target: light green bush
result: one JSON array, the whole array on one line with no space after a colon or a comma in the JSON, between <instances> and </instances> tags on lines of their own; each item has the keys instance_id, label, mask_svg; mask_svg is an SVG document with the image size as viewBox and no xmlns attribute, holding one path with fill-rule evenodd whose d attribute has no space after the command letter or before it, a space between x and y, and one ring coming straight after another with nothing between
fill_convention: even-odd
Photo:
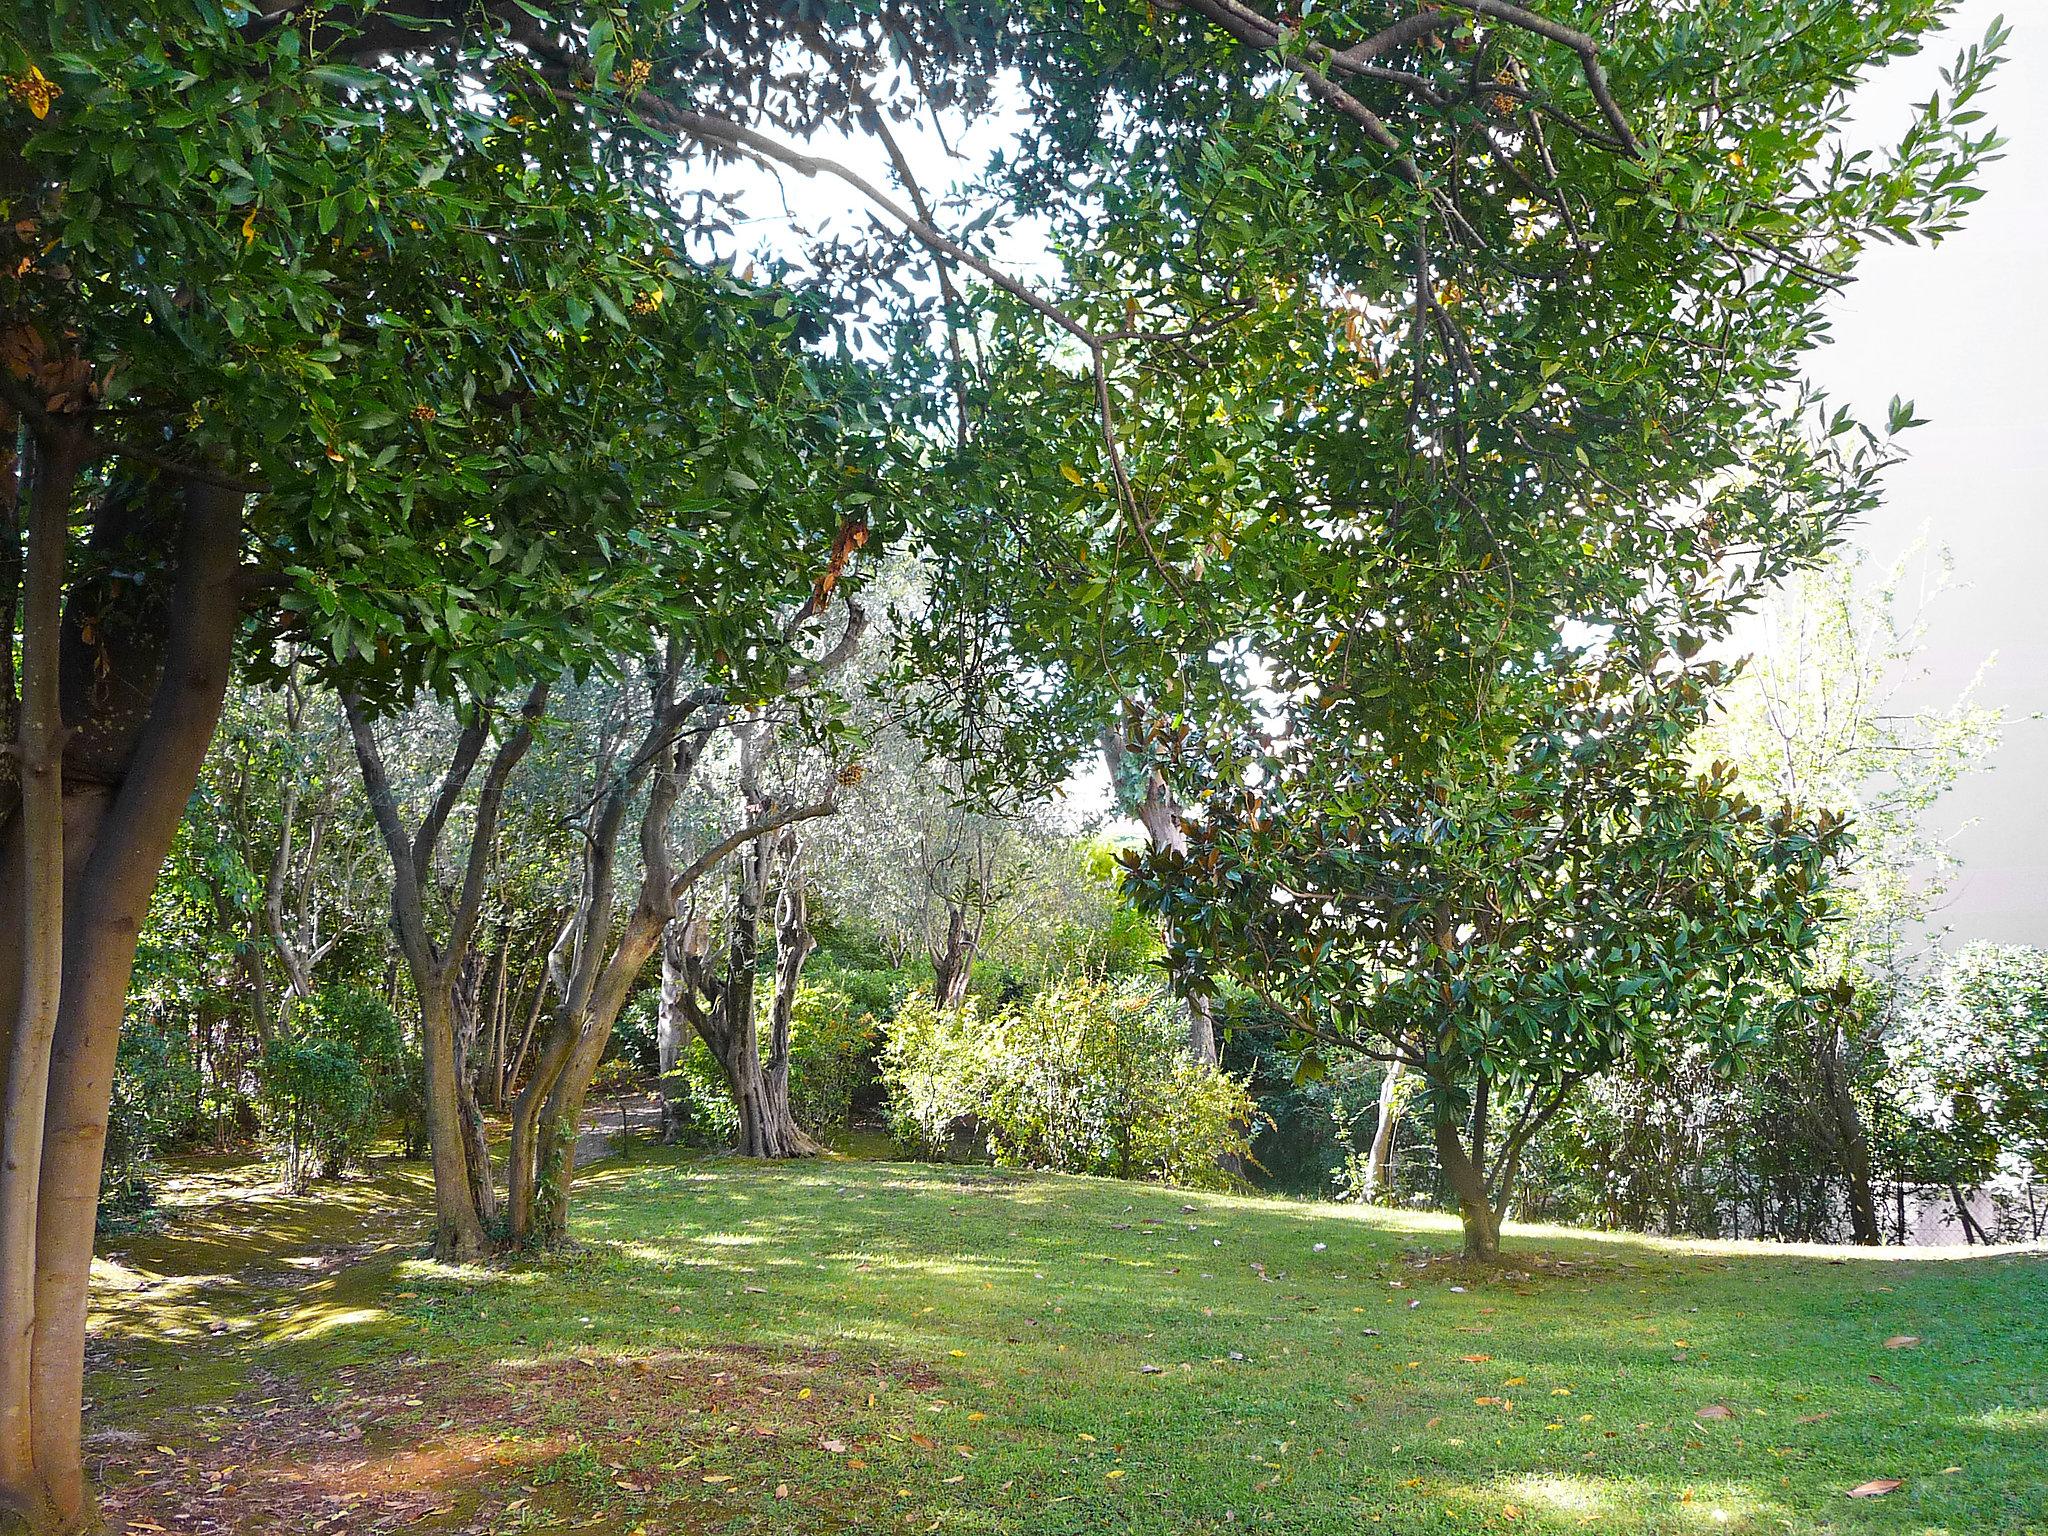
<instances>
[{"instance_id":1,"label":"light green bush","mask_svg":"<svg viewBox=\"0 0 2048 1536\"><path fill-rule=\"evenodd\" d=\"M906 1003L886 1030L882 1061L893 1131L904 1145L926 1156L942 1156L962 1131L970 1127L998 1164L1191 1184L1226 1183L1225 1162L1243 1158L1252 1111L1244 1083L1188 1055L1180 1010L1157 989L1069 978L1009 1009L938 1010L925 1000Z\"/></svg>"}]
</instances>

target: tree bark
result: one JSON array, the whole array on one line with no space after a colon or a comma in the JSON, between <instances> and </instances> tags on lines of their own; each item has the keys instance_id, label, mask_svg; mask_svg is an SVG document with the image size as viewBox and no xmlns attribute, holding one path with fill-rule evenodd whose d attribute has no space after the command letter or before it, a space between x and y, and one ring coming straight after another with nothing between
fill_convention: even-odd
<instances>
[{"instance_id":1,"label":"tree bark","mask_svg":"<svg viewBox=\"0 0 2048 1536\"><path fill-rule=\"evenodd\" d=\"M20 849L18 907L20 944L14 1016L0 1078L4 1086L4 1125L0 1125L0 1497L35 1477L30 1369L36 1329L38 1203L51 1061L61 1000L65 913L63 727L58 658L70 512L85 446L81 425L59 434L44 433L36 448L23 587L21 697L15 737ZM18 535L11 519L5 533L10 544Z\"/></svg>"},{"instance_id":2,"label":"tree bark","mask_svg":"<svg viewBox=\"0 0 2048 1536\"><path fill-rule=\"evenodd\" d=\"M1102 739L1104 758L1117 799L1143 826L1151 850L1185 853L1188 845L1179 804L1159 771L1149 765L1142 767L1142 785L1128 783L1133 771L1129 756L1128 724L1116 723L1105 728ZM1211 998L1204 996L1186 997L1189 1019L1188 1049L1195 1060L1213 1065L1221 1061Z\"/></svg>"},{"instance_id":3,"label":"tree bark","mask_svg":"<svg viewBox=\"0 0 2048 1536\"><path fill-rule=\"evenodd\" d=\"M1834 1126L1836 1150L1848 1185L1853 1242L1860 1245L1878 1245L1882 1241L1868 1138L1849 1083L1847 1064L1848 1042L1841 1028L1831 1028L1818 1062L1827 1099L1827 1112Z\"/></svg>"},{"instance_id":4,"label":"tree bark","mask_svg":"<svg viewBox=\"0 0 2048 1536\"><path fill-rule=\"evenodd\" d=\"M495 1185L481 1109L477 1099L475 1055L483 1024L483 1003L480 994L485 961L473 944L463 957L453 999L455 1052L453 1069L467 1178L480 1221L487 1231L497 1224Z\"/></svg>"},{"instance_id":5,"label":"tree bark","mask_svg":"<svg viewBox=\"0 0 2048 1536\"><path fill-rule=\"evenodd\" d=\"M684 990L688 984L681 923L671 922L665 926L662 943L662 971L657 1012L658 1091L662 1102L662 1139L671 1144L682 1135L676 1079L690 1026L684 1007Z\"/></svg>"},{"instance_id":6,"label":"tree bark","mask_svg":"<svg viewBox=\"0 0 2048 1536\"><path fill-rule=\"evenodd\" d=\"M1490 1264L1499 1258L1499 1225L1481 1167L1467 1151L1454 1121L1438 1118L1434 1131L1441 1165L1457 1199L1463 1225L1465 1258Z\"/></svg>"},{"instance_id":7,"label":"tree bark","mask_svg":"<svg viewBox=\"0 0 2048 1536\"><path fill-rule=\"evenodd\" d=\"M1374 1134L1370 1145L1362 1198L1370 1204L1391 1200L1393 1181L1393 1155L1399 1115L1400 1091L1406 1069L1400 1061L1389 1062L1378 1093Z\"/></svg>"},{"instance_id":8,"label":"tree bark","mask_svg":"<svg viewBox=\"0 0 2048 1536\"><path fill-rule=\"evenodd\" d=\"M499 813L507 780L532 743L534 725L545 706L549 686L544 680L531 688L516 725L498 745L479 792L459 893L452 902L439 943L430 931L426 894L440 833L459 800L488 737L488 707L480 703L461 736L447 772L417 828L408 837L371 723L359 698L346 694L342 702L369 801L393 870L392 911L401 954L412 977L419 1011L425 1086L425 1114L434 1175L436 1212L435 1256L445 1262L471 1261L491 1245L485 1229L489 1201L479 1197L479 1186L489 1187L490 1171L466 1116L456 1034L458 1029L457 984L472 948L497 837Z\"/></svg>"},{"instance_id":9,"label":"tree bark","mask_svg":"<svg viewBox=\"0 0 2048 1536\"><path fill-rule=\"evenodd\" d=\"M948 902L946 910L948 920L946 936L943 942L932 947L935 1001L942 1008L958 1008L964 1004L971 984L971 968L978 946L980 925L972 923L964 905Z\"/></svg>"},{"instance_id":10,"label":"tree bark","mask_svg":"<svg viewBox=\"0 0 2048 1536\"><path fill-rule=\"evenodd\" d=\"M8 1115L40 1096L44 1121L34 1195L34 1327L27 1354L28 1461L0 1474L0 1508L36 1530L73 1531L93 1519L81 1454L81 1411L88 1279L115 1053L139 927L220 714L239 620L240 494L192 481L174 493L159 481L131 481L107 494L95 516L95 545L103 549L123 538L177 551L162 567L171 584L139 582L111 610L95 588L89 613L80 597L64 620L61 686L64 715L61 983L46 1078L8 1083ZM27 805L16 803L0 832L9 869L0 916L9 1061L16 1060L14 1018L36 982L23 966L40 921L30 908L29 859L37 837ZM3 1265L18 1264L21 1252L10 1239Z\"/></svg>"}]
</instances>

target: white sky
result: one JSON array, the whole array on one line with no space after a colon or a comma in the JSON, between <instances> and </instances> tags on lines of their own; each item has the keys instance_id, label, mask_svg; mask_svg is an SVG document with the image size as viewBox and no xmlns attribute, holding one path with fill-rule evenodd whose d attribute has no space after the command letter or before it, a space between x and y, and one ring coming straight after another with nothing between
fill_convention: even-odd
<instances>
[{"instance_id":1,"label":"white sky","mask_svg":"<svg viewBox=\"0 0 2048 1536\"><path fill-rule=\"evenodd\" d=\"M1868 254L1836 313L1834 344L1815 354L1810 370L1831 394L1878 422L1891 395L1913 399L1926 424L1906 436L1912 459L1892 472L1886 504L1853 536L1881 570L1923 533L1953 553L1957 586L1928 612L1927 675L1907 685L1901 703L1938 706L1954 700L1989 656L1996 658L1979 692L1979 702L2006 710L2005 740L1988 770L1965 782L1934 814L1936 829L1958 828L1953 845L1963 864L1943 917L1953 942L2048 943L2048 802L2041 780L2048 743L2048 707L2048 298L2048 111L2048 7L2021 0L2004 8L2015 24L2008 65L1983 103L2009 143L1964 231L1938 247L1883 247ZM1987 0L1965 0L1948 36L1871 84L1858 117L1874 132L1902 124L1908 102L1924 100L1958 45L1981 36L2002 7Z\"/></svg>"}]
</instances>

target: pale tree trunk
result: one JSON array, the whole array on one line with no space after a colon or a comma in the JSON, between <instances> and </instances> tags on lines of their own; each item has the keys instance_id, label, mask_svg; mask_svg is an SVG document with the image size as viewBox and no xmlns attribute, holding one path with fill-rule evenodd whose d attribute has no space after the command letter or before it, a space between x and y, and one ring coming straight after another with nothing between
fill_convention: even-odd
<instances>
[{"instance_id":1,"label":"pale tree trunk","mask_svg":"<svg viewBox=\"0 0 2048 1536\"><path fill-rule=\"evenodd\" d=\"M26 773L0 826L7 876L0 884L0 1050L4 1073L5 1151L0 1153L0 1505L0 1522L41 1533L81 1530L94 1519L81 1454L81 1410L89 1272L115 1053L137 939L154 886L221 712L240 614L241 493L196 477L180 483L120 481L95 511L94 548L153 561L164 551L159 580L134 584L110 605L97 583L59 623L54 605L64 574L61 538L76 490L83 423L52 416L40 430L23 632L24 696L19 738ZM52 769L46 737L53 666L65 730L60 767Z\"/></svg>"},{"instance_id":2,"label":"pale tree trunk","mask_svg":"<svg viewBox=\"0 0 2048 1536\"><path fill-rule=\"evenodd\" d=\"M35 1477L31 1384L36 1325L38 1203L51 1060L61 1001L65 906L63 734L58 658L72 489L83 467L83 427L45 437L37 444L22 595L22 679L15 740L18 784L19 889L17 931L20 939L15 1006L4 1067L4 1127L0 1127L0 1497ZM13 594L10 590L8 648L12 650ZM11 519L5 535L10 544L18 537Z\"/></svg>"},{"instance_id":3,"label":"pale tree trunk","mask_svg":"<svg viewBox=\"0 0 2048 1536\"><path fill-rule=\"evenodd\" d=\"M1186 854L1188 843L1179 804L1157 768L1131 762L1129 755L1129 726L1119 723L1105 728L1102 741L1105 762L1119 803L1141 823L1152 851L1169 851ZM1220 1059L1212 1000L1206 996L1189 996L1185 999L1189 1022L1188 1045L1190 1054L1198 1061L1215 1065ZM1143 775L1140 783L1129 782L1136 775Z\"/></svg>"},{"instance_id":4,"label":"pale tree trunk","mask_svg":"<svg viewBox=\"0 0 2048 1536\"><path fill-rule=\"evenodd\" d=\"M1387 1064L1377 1098L1375 1126L1369 1150L1362 1198L1369 1203L1391 1201L1393 1189L1393 1156L1406 1068L1400 1061L1392 1061Z\"/></svg>"},{"instance_id":5,"label":"pale tree trunk","mask_svg":"<svg viewBox=\"0 0 2048 1536\"><path fill-rule=\"evenodd\" d=\"M673 921L665 926L662 943L662 971L657 1012L658 1088L662 1102L662 1137L665 1142L675 1142L683 1131L676 1101L678 1097L676 1078L690 1029L684 1009L684 989L688 983L683 948L682 924Z\"/></svg>"},{"instance_id":6,"label":"pale tree trunk","mask_svg":"<svg viewBox=\"0 0 2048 1536\"><path fill-rule=\"evenodd\" d=\"M776 841L783 874L776 910L777 964L775 988L771 1001L769 1053L764 1075L771 1100L788 1105L791 1035L795 1003L805 962L816 945L808 922L808 902L799 834L794 826L785 828ZM817 1145L798 1128L796 1134L816 1149Z\"/></svg>"}]
</instances>

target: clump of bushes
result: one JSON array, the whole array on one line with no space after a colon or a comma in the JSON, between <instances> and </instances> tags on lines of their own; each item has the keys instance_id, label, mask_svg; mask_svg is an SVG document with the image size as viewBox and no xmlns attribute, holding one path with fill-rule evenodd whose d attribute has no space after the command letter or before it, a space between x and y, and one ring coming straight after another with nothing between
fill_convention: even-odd
<instances>
[{"instance_id":1,"label":"clump of bushes","mask_svg":"<svg viewBox=\"0 0 2048 1536\"><path fill-rule=\"evenodd\" d=\"M203 1085L185 1037L146 1021L124 1028L120 1037L111 1096L97 1219L100 1231L120 1230L147 1216L153 1207L157 1154L162 1148L190 1135Z\"/></svg>"},{"instance_id":2,"label":"clump of bushes","mask_svg":"<svg viewBox=\"0 0 2048 1536\"><path fill-rule=\"evenodd\" d=\"M362 1158L407 1081L401 1030L389 1006L376 994L354 987L337 987L293 1008L285 1026L265 1043L258 1067L258 1099L267 1135L279 1154L287 1183L298 1189L315 1178L336 1178Z\"/></svg>"},{"instance_id":3,"label":"clump of bushes","mask_svg":"<svg viewBox=\"0 0 2048 1536\"><path fill-rule=\"evenodd\" d=\"M1243 1081L1188 1055L1184 1017L1170 998L1153 988L1070 978L1011 1006L991 1009L972 999L960 1009L940 1009L924 998L907 1001L886 1028L881 1061L892 1131L907 1148L926 1157L944 1157L965 1143L985 1151L997 1164L1197 1185L1227 1184L1226 1166L1243 1160L1253 1109Z\"/></svg>"}]
</instances>

